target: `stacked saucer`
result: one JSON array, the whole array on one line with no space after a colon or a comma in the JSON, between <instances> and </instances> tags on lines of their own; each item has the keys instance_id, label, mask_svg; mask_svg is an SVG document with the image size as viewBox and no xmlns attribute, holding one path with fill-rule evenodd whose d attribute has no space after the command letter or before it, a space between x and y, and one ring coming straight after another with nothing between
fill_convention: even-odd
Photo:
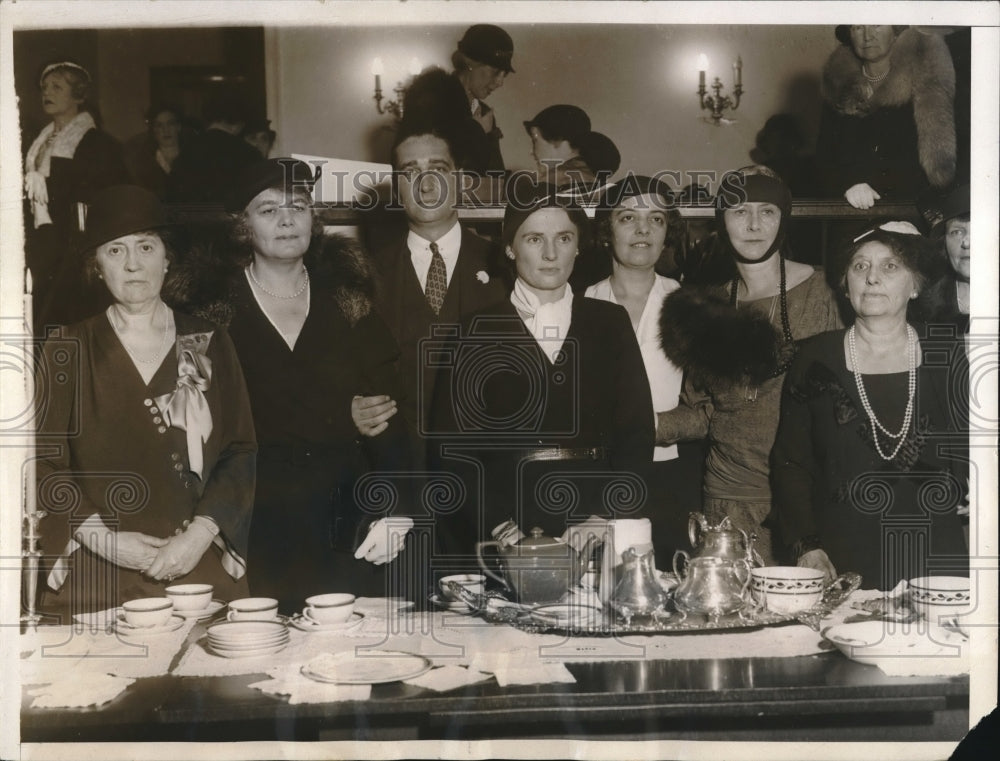
<instances>
[{"instance_id":1,"label":"stacked saucer","mask_svg":"<svg viewBox=\"0 0 1000 761\"><path fill-rule=\"evenodd\" d=\"M286 646L289 640L289 633L285 623L272 621L238 621L220 623L210 626L207 633L209 648L217 655L229 658L255 657L278 652Z\"/></svg>"}]
</instances>

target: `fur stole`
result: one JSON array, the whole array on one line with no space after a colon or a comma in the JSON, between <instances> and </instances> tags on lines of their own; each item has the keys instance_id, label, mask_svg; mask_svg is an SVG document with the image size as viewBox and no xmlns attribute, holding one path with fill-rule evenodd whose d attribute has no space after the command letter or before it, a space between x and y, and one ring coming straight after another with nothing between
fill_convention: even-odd
<instances>
[{"instance_id":1,"label":"fur stole","mask_svg":"<svg viewBox=\"0 0 1000 761\"><path fill-rule=\"evenodd\" d=\"M766 317L753 311L739 310L717 293L693 287L681 287L664 298L659 321L661 347L669 359L686 373L696 385L713 389L747 381L758 384L773 376L784 351L781 337Z\"/></svg>"},{"instance_id":2,"label":"fur stole","mask_svg":"<svg viewBox=\"0 0 1000 761\"><path fill-rule=\"evenodd\" d=\"M899 35L890 52L891 69L883 82L876 87L870 98L866 94L867 81L862 70L863 63L847 45L841 45L830 55L824 67L821 87L823 98L837 112L846 116L863 117L882 108L900 107L912 104L918 139L919 162L931 184L936 187L944 187L954 178L956 163L956 142L954 116L955 72L948 48L941 37L909 28Z\"/></svg>"},{"instance_id":3,"label":"fur stole","mask_svg":"<svg viewBox=\"0 0 1000 761\"><path fill-rule=\"evenodd\" d=\"M223 327L229 326L235 307L235 287L245 268L225 245L197 245L172 267L163 288L163 298L172 307L207 319ZM376 278L374 266L358 242L344 235L334 234L315 239L305 257L314 294L330 294L348 323L354 325L372 310L375 298Z\"/></svg>"}]
</instances>

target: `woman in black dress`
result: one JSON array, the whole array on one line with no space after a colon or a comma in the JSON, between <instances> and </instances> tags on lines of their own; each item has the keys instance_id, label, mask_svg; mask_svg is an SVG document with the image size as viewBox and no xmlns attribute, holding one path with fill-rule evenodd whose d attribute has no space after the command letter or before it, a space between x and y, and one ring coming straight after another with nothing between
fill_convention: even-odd
<instances>
[{"instance_id":1,"label":"woman in black dress","mask_svg":"<svg viewBox=\"0 0 1000 761\"><path fill-rule=\"evenodd\" d=\"M908 322L907 311L933 274L937 251L909 222L890 222L855 239L843 256L841 283L857 317L850 329L827 332L804 341L788 373L781 405L781 418L772 457L774 506L784 536L798 565L824 570L831 577L846 571L860 572L866 588L892 589L898 581L935 573L967 573L968 551L962 528L968 480L968 370L961 340L920 340L917 329Z\"/></svg>"},{"instance_id":2,"label":"woman in black dress","mask_svg":"<svg viewBox=\"0 0 1000 761\"><path fill-rule=\"evenodd\" d=\"M589 222L582 210L569 199L556 196L554 188L527 183L509 190L503 233L506 254L518 274L508 303L468 320L455 340L427 348L427 360L442 364L431 412L433 468L457 475L466 488L453 513L439 521L449 554L466 555L499 524L512 518L525 533L536 526L555 536L585 521L599 534L599 524L612 517L630 517L646 505L645 472L652 459L654 418L650 391L639 347L625 309L615 304L575 295L567 283ZM570 531L567 539L579 545L579 531Z\"/></svg>"},{"instance_id":3,"label":"woman in black dress","mask_svg":"<svg viewBox=\"0 0 1000 761\"><path fill-rule=\"evenodd\" d=\"M249 547L250 593L278 598L284 613L300 609L306 596L335 590L371 596L389 596L384 565L396 557L413 519L386 516L388 509L354 493L360 478L373 469L397 473L405 469L407 444L401 421L394 418L380 437L360 439L351 417L351 401L356 394L389 394L398 399L397 349L390 332L372 308L373 278L364 254L348 239L323 234L312 208L310 167L286 158L262 161L238 176L227 205L233 214L231 235L237 251L238 268L224 273L224 295L203 309L227 325L246 377L259 445L257 487ZM189 290L207 288L204 275L189 282ZM386 482L386 488L395 489L399 483Z\"/></svg>"}]
</instances>

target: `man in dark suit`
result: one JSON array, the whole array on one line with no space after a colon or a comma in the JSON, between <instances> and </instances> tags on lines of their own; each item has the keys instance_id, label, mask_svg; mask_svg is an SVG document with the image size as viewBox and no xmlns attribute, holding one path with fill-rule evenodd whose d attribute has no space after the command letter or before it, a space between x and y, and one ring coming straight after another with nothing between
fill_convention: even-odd
<instances>
[{"instance_id":1,"label":"man in dark suit","mask_svg":"<svg viewBox=\"0 0 1000 761\"><path fill-rule=\"evenodd\" d=\"M400 365L405 395L398 405L413 434L415 465L422 468L426 462L426 443L423 436L437 372L422 361L421 342L433 336L439 326L456 326L469 316L507 300L509 272L504 271L498 251L487 241L459 225L457 209L458 175L453 143L449 134L425 125L407 131L402 127L392 150L396 196L407 217L407 231L372 249L372 256L382 280L376 306L393 333L401 351ZM378 435L397 409L395 401L382 396L356 398L353 409L355 422L364 435Z\"/></svg>"}]
</instances>

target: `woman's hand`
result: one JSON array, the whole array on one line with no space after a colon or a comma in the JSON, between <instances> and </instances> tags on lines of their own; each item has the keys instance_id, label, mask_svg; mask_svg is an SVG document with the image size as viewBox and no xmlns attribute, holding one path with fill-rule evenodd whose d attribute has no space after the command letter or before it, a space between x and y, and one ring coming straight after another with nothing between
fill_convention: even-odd
<instances>
[{"instance_id":1,"label":"woman's hand","mask_svg":"<svg viewBox=\"0 0 1000 761\"><path fill-rule=\"evenodd\" d=\"M881 195L866 183L858 183L847 189L844 194L846 201L853 207L859 209L869 209L874 205L876 200L881 200Z\"/></svg>"},{"instance_id":2,"label":"woman's hand","mask_svg":"<svg viewBox=\"0 0 1000 761\"><path fill-rule=\"evenodd\" d=\"M159 551L155 559L146 571L147 575L156 580L169 581L187 574L196 566L214 539L210 531L193 520L185 530L168 539Z\"/></svg>"},{"instance_id":3,"label":"woman's hand","mask_svg":"<svg viewBox=\"0 0 1000 761\"><path fill-rule=\"evenodd\" d=\"M376 521L370 526L368 534L355 552L355 559L363 559L376 565L388 563L395 559L402 550L405 542L406 535L413 526L413 520L408 516L382 518Z\"/></svg>"},{"instance_id":4,"label":"woman's hand","mask_svg":"<svg viewBox=\"0 0 1000 761\"><path fill-rule=\"evenodd\" d=\"M797 563L798 566L812 569L824 572L826 576L825 582L830 582L837 578L837 572L825 551L821 549L815 549L807 552L800 556Z\"/></svg>"},{"instance_id":5,"label":"woman's hand","mask_svg":"<svg viewBox=\"0 0 1000 761\"><path fill-rule=\"evenodd\" d=\"M591 515L582 523L569 526L559 538L579 552L591 537L596 537L603 541L608 528L606 519Z\"/></svg>"},{"instance_id":6,"label":"woman's hand","mask_svg":"<svg viewBox=\"0 0 1000 761\"><path fill-rule=\"evenodd\" d=\"M118 566L133 570L144 571L153 563L160 549L168 543L169 539L157 537L136 532L121 531L115 533L112 557L108 557L99 551L106 559Z\"/></svg>"},{"instance_id":7,"label":"woman's hand","mask_svg":"<svg viewBox=\"0 0 1000 761\"><path fill-rule=\"evenodd\" d=\"M365 436L372 437L376 436L387 429L389 419L397 413L397 403L387 395L379 395L377 396L354 396L352 400L351 409L352 420L360 433Z\"/></svg>"}]
</instances>

